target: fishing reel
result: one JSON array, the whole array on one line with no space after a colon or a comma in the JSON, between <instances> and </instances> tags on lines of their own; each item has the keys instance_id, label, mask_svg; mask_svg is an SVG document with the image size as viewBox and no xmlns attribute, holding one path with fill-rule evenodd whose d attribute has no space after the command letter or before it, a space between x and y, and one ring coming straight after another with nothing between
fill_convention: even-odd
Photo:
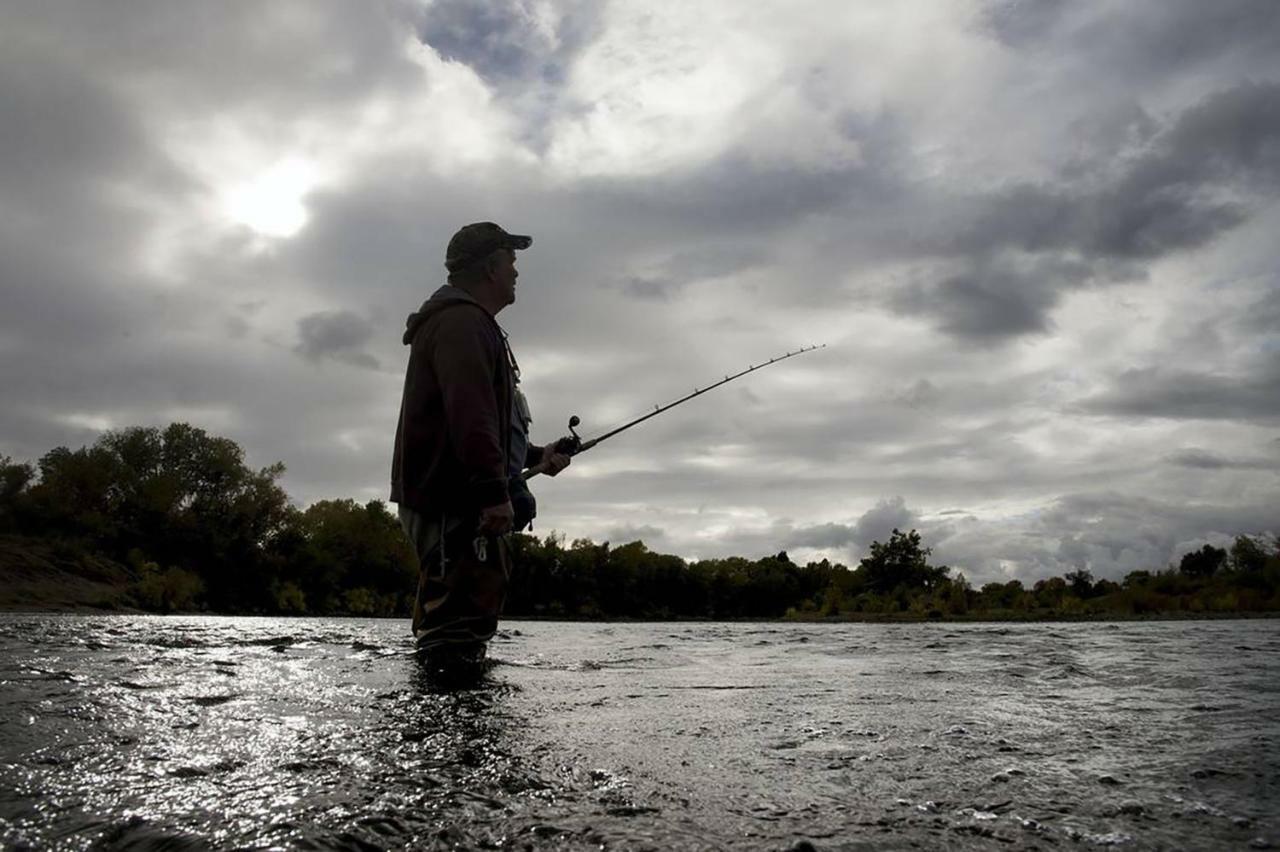
<instances>
[{"instance_id":1,"label":"fishing reel","mask_svg":"<svg viewBox=\"0 0 1280 852\"><path fill-rule=\"evenodd\" d=\"M575 428L581 423L580 419L576 414L569 418L568 426L571 436L566 436L559 439L555 442L554 447L555 452L570 456L577 454L582 448L582 441Z\"/></svg>"}]
</instances>

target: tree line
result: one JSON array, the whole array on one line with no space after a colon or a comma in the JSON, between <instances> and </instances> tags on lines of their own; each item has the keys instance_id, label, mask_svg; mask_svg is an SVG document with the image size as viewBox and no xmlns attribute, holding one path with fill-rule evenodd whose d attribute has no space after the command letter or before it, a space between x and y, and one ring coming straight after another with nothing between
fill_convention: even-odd
<instances>
[{"instance_id":1,"label":"tree line","mask_svg":"<svg viewBox=\"0 0 1280 852\"><path fill-rule=\"evenodd\" d=\"M0 570L9 562L48 571L50 584L71 575L109 572L115 588L100 604L161 612L196 611L234 613L408 616L416 583L417 561L389 508L382 501L322 500L300 510L279 484L283 464L251 469L237 443L181 422L164 428L136 427L104 433L91 447L53 449L32 465L0 456ZM975 587L948 566L934 566L917 530L895 531L852 568L825 560L798 565L784 552L758 559L735 557L692 561L651 551L639 540L621 545L524 534L513 536L515 560L506 609L507 615L564 618L1013 618L1280 611L1280 542L1242 535L1227 549L1209 545L1185 555L1177 566L1131 572L1120 582L1096 580L1084 568L1026 586L1018 580Z\"/></svg>"}]
</instances>

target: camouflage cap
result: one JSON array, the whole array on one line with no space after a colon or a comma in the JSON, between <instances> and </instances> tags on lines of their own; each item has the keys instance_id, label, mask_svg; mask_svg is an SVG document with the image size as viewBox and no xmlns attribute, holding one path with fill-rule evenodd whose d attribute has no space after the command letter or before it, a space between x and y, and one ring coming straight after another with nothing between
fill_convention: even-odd
<instances>
[{"instance_id":1,"label":"camouflage cap","mask_svg":"<svg viewBox=\"0 0 1280 852\"><path fill-rule=\"evenodd\" d=\"M497 249L506 248L517 250L528 249L533 242L530 236L510 234L495 223L489 222L467 224L455 233L448 244L445 265L450 273L456 272L485 257Z\"/></svg>"}]
</instances>

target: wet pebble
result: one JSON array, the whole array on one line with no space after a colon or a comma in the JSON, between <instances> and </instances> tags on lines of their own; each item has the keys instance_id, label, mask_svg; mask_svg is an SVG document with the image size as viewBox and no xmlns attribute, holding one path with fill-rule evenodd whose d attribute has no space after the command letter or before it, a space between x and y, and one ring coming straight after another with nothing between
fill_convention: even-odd
<instances>
[{"instance_id":1,"label":"wet pebble","mask_svg":"<svg viewBox=\"0 0 1280 852\"><path fill-rule=\"evenodd\" d=\"M1072 841L1081 841L1100 846L1114 846L1127 844L1133 842L1132 836L1119 832L1113 832L1102 834L1090 834L1071 827L1065 827L1062 832Z\"/></svg>"},{"instance_id":2,"label":"wet pebble","mask_svg":"<svg viewBox=\"0 0 1280 852\"><path fill-rule=\"evenodd\" d=\"M1193 802L1191 808L1185 813L1192 814L1202 814L1215 817L1221 817L1225 816L1224 812L1218 808L1203 802Z\"/></svg>"},{"instance_id":3,"label":"wet pebble","mask_svg":"<svg viewBox=\"0 0 1280 852\"><path fill-rule=\"evenodd\" d=\"M529 828L530 832L536 836L544 838L556 837L571 834L569 830L548 824L538 824Z\"/></svg>"},{"instance_id":4,"label":"wet pebble","mask_svg":"<svg viewBox=\"0 0 1280 852\"><path fill-rule=\"evenodd\" d=\"M1210 767L1196 768L1190 773L1193 778L1200 780L1229 774L1223 771Z\"/></svg>"},{"instance_id":5,"label":"wet pebble","mask_svg":"<svg viewBox=\"0 0 1280 852\"><path fill-rule=\"evenodd\" d=\"M1086 835L1086 839L1095 845L1106 846L1123 845L1133 842L1133 837L1129 835L1119 832L1111 832L1106 834L1094 835Z\"/></svg>"},{"instance_id":6,"label":"wet pebble","mask_svg":"<svg viewBox=\"0 0 1280 852\"><path fill-rule=\"evenodd\" d=\"M1143 816L1147 811L1147 806L1140 802L1132 798L1128 798L1117 805L1112 805L1102 812L1107 816L1119 816L1123 814L1127 816Z\"/></svg>"}]
</instances>

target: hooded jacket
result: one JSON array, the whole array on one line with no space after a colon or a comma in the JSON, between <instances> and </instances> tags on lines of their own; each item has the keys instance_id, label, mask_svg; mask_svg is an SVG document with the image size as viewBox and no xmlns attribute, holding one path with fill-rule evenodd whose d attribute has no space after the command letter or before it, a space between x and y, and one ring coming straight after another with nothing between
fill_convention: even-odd
<instances>
[{"instance_id":1,"label":"hooded jacket","mask_svg":"<svg viewBox=\"0 0 1280 852\"><path fill-rule=\"evenodd\" d=\"M391 500L430 517L443 513L465 517L508 500L508 459L510 450L514 379L502 331L493 316L463 289L444 284L407 320L402 342L411 347L395 441L391 481Z\"/></svg>"}]
</instances>

